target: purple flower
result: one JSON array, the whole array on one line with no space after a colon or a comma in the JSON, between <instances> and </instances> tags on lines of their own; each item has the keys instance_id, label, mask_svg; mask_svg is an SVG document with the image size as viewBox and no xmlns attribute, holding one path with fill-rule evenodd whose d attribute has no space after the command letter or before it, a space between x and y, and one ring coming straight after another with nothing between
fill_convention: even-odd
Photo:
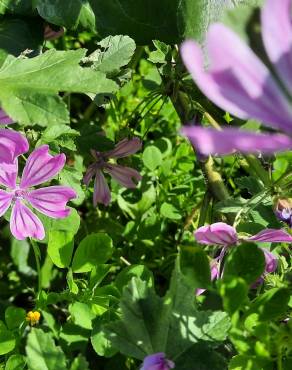
<instances>
[{"instance_id":1,"label":"purple flower","mask_svg":"<svg viewBox=\"0 0 292 370\"><path fill-rule=\"evenodd\" d=\"M123 186L127 188L136 188L136 182L140 181L142 177L137 171L129 167L122 166L118 164L109 162L110 158L116 159L125 157L134 154L141 148L142 144L140 140L136 137L131 139L124 139L116 144L113 150L102 152L92 150L92 154L95 160L96 161L89 166L83 179L84 183L88 186L92 178L95 177L94 184L94 188L93 203L96 207L98 202L107 206L110 202L111 198L111 194L108 185L102 172L107 172L115 180Z\"/></svg>"},{"instance_id":2,"label":"purple flower","mask_svg":"<svg viewBox=\"0 0 292 370\"><path fill-rule=\"evenodd\" d=\"M0 189L0 216L4 215L10 206L12 206L10 221L10 226L11 232L16 239L22 240L28 237L32 237L41 240L45 237L45 233L43 225L39 218L25 205L28 204L42 213L52 218L63 218L69 215L70 209L66 208L67 202L76 197L75 191L69 187L61 186L51 186L38 189L31 188L49 180L55 176L63 168L66 158L63 153L52 157L48 152L49 148L47 145L43 145L32 152L28 158L24 167L21 179L19 184L17 184L17 170L8 173L3 171L0 174L0 184L6 187L6 190Z\"/></svg>"},{"instance_id":3,"label":"purple flower","mask_svg":"<svg viewBox=\"0 0 292 370\"><path fill-rule=\"evenodd\" d=\"M174 362L168 360L163 352L159 353L158 353L150 355L144 358L143 364L142 365L141 370L169 370L174 368L175 366Z\"/></svg>"},{"instance_id":4,"label":"purple flower","mask_svg":"<svg viewBox=\"0 0 292 370\"><path fill-rule=\"evenodd\" d=\"M274 211L278 219L284 222L290 226L291 229L292 227L292 199L288 199L278 199Z\"/></svg>"},{"instance_id":5,"label":"purple flower","mask_svg":"<svg viewBox=\"0 0 292 370\"><path fill-rule=\"evenodd\" d=\"M288 93L292 94L292 72L291 68L292 48L292 23L290 13L292 0L267 0L261 14L262 36L266 52L274 66L277 78L245 43L232 31L222 24L216 23L211 26L207 35L206 46L211 66L205 71L202 51L198 44L192 41L186 41L181 48L182 57L186 66L199 87L207 97L220 107L243 119L255 118L274 128L279 129L291 135L292 131L292 106L289 99L277 79L278 78ZM184 127L183 132L191 141L199 152L206 154L227 154L237 150L244 152L254 152L259 150L265 153L284 150L292 149L292 139L288 136L276 134L274 135L260 134L232 129L225 129L221 132L210 129L204 131L199 127Z\"/></svg>"},{"instance_id":6,"label":"purple flower","mask_svg":"<svg viewBox=\"0 0 292 370\"><path fill-rule=\"evenodd\" d=\"M278 264L278 260L276 256L266 248L262 248L263 253L264 251L265 263L265 273L274 273L277 268Z\"/></svg>"},{"instance_id":7,"label":"purple flower","mask_svg":"<svg viewBox=\"0 0 292 370\"><path fill-rule=\"evenodd\" d=\"M29 145L27 139L23 136L17 132L9 129L0 128L0 176L3 171L9 172L10 171L15 171L16 167L16 158L20 155L28 151Z\"/></svg>"},{"instance_id":8,"label":"purple flower","mask_svg":"<svg viewBox=\"0 0 292 370\"><path fill-rule=\"evenodd\" d=\"M195 238L199 243L203 244L212 245L231 246L237 244L238 240L244 241L261 242L292 242L292 236L287 233L283 230L271 229L266 229L253 236L246 238L239 238L236 231L234 227L222 222L218 222L211 225L203 226L197 229L194 234Z\"/></svg>"},{"instance_id":9,"label":"purple flower","mask_svg":"<svg viewBox=\"0 0 292 370\"><path fill-rule=\"evenodd\" d=\"M6 125L10 124L14 122L12 118L7 115L4 110L0 108L0 125Z\"/></svg>"}]
</instances>

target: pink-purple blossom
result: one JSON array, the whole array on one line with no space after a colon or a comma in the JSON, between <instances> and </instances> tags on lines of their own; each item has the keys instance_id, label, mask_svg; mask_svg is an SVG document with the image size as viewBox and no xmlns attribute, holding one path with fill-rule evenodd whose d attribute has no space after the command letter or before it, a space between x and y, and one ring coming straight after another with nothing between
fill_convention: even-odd
<instances>
[{"instance_id":1,"label":"pink-purple blossom","mask_svg":"<svg viewBox=\"0 0 292 370\"><path fill-rule=\"evenodd\" d=\"M123 186L127 188L134 188L137 186L137 182L142 178L138 171L132 168L109 162L110 158L115 159L126 157L135 153L141 148L142 145L141 140L135 137L131 139L124 139L116 144L113 150L102 152L91 150L92 155L95 160L88 168L83 180L87 187L94 176L94 189L93 202L95 207L99 202L107 206L111 200L111 193L103 173L104 172L108 173L111 177Z\"/></svg>"},{"instance_id":2,"label":"pink-purple blossom","mask_svg":"<svg viewBox=\"0 0 292 370\"><path fill-rule=\"evenodd\" d=\"M15 171L16 167L16 160L18 156L22 154L28 152L29 146L27 139L19 133L10 129L0 128L0 176L3 171L9 172L11 171Z\"/></svg>"},{"instance_id":3,"label":"pink-purple blossom","mask_svg":"<svg viewBox=\"0 0 292 370\"><path fill-rule=\"evenodd\" d=\"M14 122L12 118L6 114L6 112L2 109L0 107L0 125L6 125L10 124Z\"/></svg>"},{"instance_id":4,"label":"pink-purple blossom","mask_svg":"<svg viewBox=\"0 0 292 370\"><path fill-rule=\"evenodd\" d=\"M292 236L283 230L269 229L265 229L253 236L249 237L242 237L238 235L235 228L223 222L218 222L213 224L200 227L195 231L194 236L198 243L208 245L218 245L223 247L219 256L212 261L210 265L211 271L211 279L212 281L219 278L220 274L220 266L228 247L237 245L240 241L251 242L285 242L292 243ZM255 287L262 283L266 274L274 272L276 270L278 263L277 257L266 248L261 248L264 254L265 260L265 270L263 274L251 287ZM196 295L202 294L206 289L196 289Z\"/></svg>"},{"instance_id":5,"label":"pink-purple blossom","mask_svg":"<svg viewBox=\"0 0 292 370\"><path fill-rule=\"evenodd\" d=\"M159 353L153 354L146 357L145 358L143 362L142 366L140 370L169 370L175 368L175 365L173 361L167 359L165 353L161 352Z\"/></svg>"},{"instance_id":6,"label":"pink-purple blossom","mask_svg":"<svg viewBox=\"0 0 292 370\"><path fill-rule=\"evenodd\" d=\"M214 245L229 246L236 245L240 239L240 241L253 242L283 242L292 243L292 236L283 230L271 229L267 229L263 230L255 235L250 237L239 237L237 233L235 228L225 223L221 222L219 222L209 225L203 226L197 229L194 234L195 238L200 244Z\"/></svg>"},{"instance_id":7,"label":"pink-purple blossom","mask_svg":"<svg viewBox=\"0 0 292 370\"><path fill-rule=\"evenodd\" d=\"M17 160L15 171L8 172L2 171L0 174L0 184L6 188L6 190L0 189L0 216L4 215L11 205L10 228L11 232L16 239L21 240L30 237L41 240L45 237L44 227L41 221L32 211L28 206L29 205L37 210L41 213L52 218L63 218L69 215L70 209L66 207L67 202L76 197L75 191L69 187L63 186L51 186L35 189L34 187L50 180L59 173L65 164L66 158L64 154L53 156L49 154L49 148L46 144L32 151L27 160L19 184L17 181Z\"/></svg>"},{"instance_id":8,"label":"pink-purple blossom","mask_svg":"<svg viewBox=\"0 0 292 370\"><path fill-rule=\"evenodd\" d=\"M255 118L269 126L282 131L291 136L292 130L292 104L287 95L292 93L292 71L291 67L292 47L292 22L290 13L292 0L267 0L261 13L262 36L266 52L274 68L273 73L244 42L240 37L223 24L215 23L209 29L206 41L206 49L209 59L209 67L205 71L203 53L200 46L192 41L186 41L181 48L181 52L184 63L198 86L207 97L221 108L242 119ZM211 154L228 154L236 150L243 152L250 152L261 151L266 153L290 149L292 148L292 138L282 134L261 134L233 129L226 129L219 131L211 129L205 130L200 127L184 127L183 133L188 137L199 152L206 155ZM273 77L275 71L277 78Z\"/></svg>"}]
</instances>

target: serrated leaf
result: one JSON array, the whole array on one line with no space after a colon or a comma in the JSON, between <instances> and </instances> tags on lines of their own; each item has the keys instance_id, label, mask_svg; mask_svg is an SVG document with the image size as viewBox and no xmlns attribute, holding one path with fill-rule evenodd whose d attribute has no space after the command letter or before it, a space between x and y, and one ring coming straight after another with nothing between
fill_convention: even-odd
<instances>
[{"instance_id":1,"label":"serrated leaf","mask_svg":"<svg viewBox=\"0 0 292 370\"><path fill-rule=\"evenodd\" d=\"M33 328L28 336L26 348L28 370L64 370L67 368L66 363L66 359L64 354L60 347L56 346L52 337L50 333L46 333L42 330Z\"/></svg>"},{"instance_id":2,"label":"serrated leaf","mask_svg":"<svg viewBox=\"0 0 292 370\"><path fill-rule=\"evenodd\" d=\"M102 40L98 43L99 49L90 55L88 59L93 61L93 68L107 74L111 74L120 70L120 68L128 64L131 58L134 53L136 46L134 40L128 36L118 35L116 36L110 36Z\"/></svg>"},{"instance_id":3,"label":"serrated leaf","mask_svg":"<svg viewBox=\"0 0 292 370\"><path fill-rule=\"evenodd\" d=\"M87 68L82 68L79 64L80 60L84 57L86 51L82 49L71 51L57 51L52 49L39 56L30 59L22 58L7 57L0 69L0 82L1 86L0 97L1 105L10 116L15 120L23 124L39 124L45 126L49 124L64 123L69 122L69 116L65 104L57 94L62 91L97 94L100 93L111 93L116 90L116 84L112 81L106 78L104 73Z\"/></svg>"}]
</instances>

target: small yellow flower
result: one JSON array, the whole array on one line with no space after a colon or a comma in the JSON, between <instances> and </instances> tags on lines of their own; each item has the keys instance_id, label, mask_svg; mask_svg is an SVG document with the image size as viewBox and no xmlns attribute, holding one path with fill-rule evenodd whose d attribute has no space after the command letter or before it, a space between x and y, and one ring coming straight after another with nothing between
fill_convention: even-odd
<instances>
[{"instance_id":1,"label":"small yellow flower","mask_svg":"<svg viewBox=\"0 0 292 370\"><path fill-rule=\"evenodd\" d=\"M26 320L31 326L35 326L39 321L41 316L40 312L36 311L29 311L26 316Z\"/></svg>"}]
</instances>

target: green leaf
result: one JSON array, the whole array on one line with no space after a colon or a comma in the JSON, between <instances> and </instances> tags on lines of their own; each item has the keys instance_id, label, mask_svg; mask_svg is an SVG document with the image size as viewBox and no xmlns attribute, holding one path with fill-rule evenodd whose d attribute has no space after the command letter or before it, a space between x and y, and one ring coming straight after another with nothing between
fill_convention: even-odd
<instances>
[{"instance_id":1,"label":"green leaf","mask_svg":"<svg viewBox=\"0 0 292 370\"><path fill-rule=\"evenodd\" d=\"M10 116L15 120L23 124L39 124L44 126L69 122L69 115L65 103L57 94L62 91L97 94L100 93L111 93L116 90L116 84L112 81L107 79L105 75L101 72L86 68L80 67L79 62L85 55L85 50L81 49L73 51L57 51L52 49L36 57L28 59L24 58L15 58L11 56L7 57L0 69L0 82L1 86L0 97L1 105Z\"/></svg>"},{"instance_id":2,"label":"green leaf","mask_svg":"<svg viewBox=\"0 0 292 370\"><path fill-rule=\"evenodd\" d=\"M263 272L265 267L265 261L264 254L255 244L251 243L245 243L232 249L228 255L224 270L224 274L223 279L230 277L235 277L237 276L243 278L247 284L251 284L256 282Z\"/></svg>"},{"instance_id":3,"label":"green leaf","mask_svg":"<svg viewBox=\"0 0 292 370\"><path fill-rule=\"evenodd\" d=\"M78 357L75 358L71 365L70 370L89 370L89 365L86 359L86 358L79 354Z\"/></svg>"},{"instance_id":4,"label":"green leaf","mask_svg":"<svg viewBox=\"0 0 292 370\"><path fill-rule=\"evenodd\" d=\"M9 329L18 329L23 322L25 321L26 313L24 309L17 307L11 307L13 306L9 307L5 310L5 321L8 328Z\"/></svg>"},{"instance_id":5,"label":"green leaf","mask_svg":"<svg viewBox=\"0 0 292 370\"><path fill-rule=\"evenodd\" d=\"M18 355L13 355L9 357L7 361L5 366L5 370L23 370L25 367L25 357L17 354Z\"/></svg>"},{"instance_id":6,"label":"green leaf","mask_svg":"<svg viewBox=\"0 0 292 370\"><path fill-rule=\"evenodd\" d=\"M1 0L0 3L0 14L10 13L22 15L26 14L30 14L32 11L32 1L34 0Z\"/></svg>"},{"instance_id":7,"label":"green leaf","mask_svg":"<svg viewBox=\"0 0 292 370\"><path fill-rule=\"evenodd\" d=\"M171 204L166 202L165 202L161 205L160 212L162 216L170 219L177 220L181 219L182 216L181 215L179 212L180 211Z\"/></svg>"},{"instance_id":8,"label":"green leaf","mask_svg":"<svg viewBox=\"0 0 292 370\"><path fill-rule=\"evenodd\" d=\"M125 268L116 276L115 283L116 286L121 292L125 286L130 282L133 277L135 277L147 282L150 287L154 285L154 279L153 274L146 266L142 265L132 265Z\"/></svg>"},{"instance_id":9,"label":"green leaf","mask_svg":"<svg viewBox=\"0 0 292 370\"><path fill-rule=\"evenodd\" d=\"M290 297L289 289L285 288L273 288L263 294L259 295L252 303L246 315L247 316L254 312L258 314L259 320L265 321L267 320L271 320L275 319L284 315L287 309L288 309L288 305Z\"/></svg>"},{"instance_id":10,"label":"green leaf","mask_svg":"<svg viewBox=\"0 0 292 370\"><path fill-rule=\"evenodd\" d=\"M94 20L94 16L89 5L88 1L84 0L68 0L65 2L62 0L37 0L37 9L41 17L45 19L49 22L60 26L64 26L67 28L76 28L80 21L84 27L85 26L92 28L95 24Z\"/></svg>"},{"instance_id":11,"label":"green leaf","mask_svg":"<svg viewBox=\"0 0 292 370\"><path fill-rule=\"evenodd\" d=\"M0 49L4 49L7 54L13 54L14 56L18 56L27 49L31 50L35 50L39 48L43 41L43 25L41 21L37 19L31 20L25 20L18 18L10 19L12 18L5 18L0 21ZM1 8L1 2L0 5Z\"/></svg>"},{"instance_id":12,"label":"green leaf","mask_svg":"<svg viewBox=\"0 0 292 370\"><path fill-rule=\"evenodd\" d=\"M74 245L74 234L71 232L59 230L50 230L48 238L48 247L47 251L50 257L53 262L57 267L62 268L69 267L71 261Z\"/></svg>"},{"instance_id":13,"label":"green leaf","mask_svg":"<svg viewBox=\"0 0 292 370\"><path fill-rule=\"evenodd\" d=\"M159 166L162 164L162 155L160 151L157 147L153 146L148 146L144 151L142 157L143 162L146 167L150 170L153 171Z\"/></svg>"},{"instance_id":14,"label":"green leaf","mask_svg":"<svg viewBox=\"0 0 292 370\"><path fill-rule=\"evenodd\" d=\"M36 144L36 146L39 146L43 144L51 144L55 142L53 141L57 141L57 146L63 148L70 149L68 150L76 151L76 147L74 142L74 138L80 135L79 132L73 129L66 125L52 125L48 127L47 127L42 134L41 138Z\"/></svg>"},{"instance_id":15,"label":"green leaf","mask_svg":"<svg viewBox=\"0 0 292 370\"><path fill-rule=\"evenodd\" d=\"M98 43L99 49L97 50L88 57L88 60L93 62L92 68L99 71L106 73L108 75L119 71L122 67L127 65L131 59L134 53L136 46L134 40L128 36L118 35L116 36L110 36L104 39Z\"/></svg>"},{"instance_id":16,"label":"green leaf","mask_svg":"<svg viewBox=\"0 0 292 370\"><path fill-rule=\"evenodd\" d=\"M108 261L112 254L113 250L112 240L107 234L101 233L97 233L86 236L80 243L75 253L72 264L72 268L73 272L78 273L82 273L91 271L97 264L103 264Z\"/></svg>"},{"instance_id":17,"label":"green leaf","mask_svg":"<svg viewBox=\"0 0 292 370\"><path fill-rule=\"evenodd\" d=\"M0 355L4 355L10 352L14 349L16 344L16 340L12 332L6 329L5 325L3 324L4 325L0 325Z\"/></svg>"},{"instance_id":18,"label":"green leaf","mask_svg":"<svg viewBox=\"0 0 292 370\"><path fill-rule=\"evenodd\" d=\"M106 334L101 325L101 321L99 319L95 324L92 333L91 338L91 342L94 349L96 353L100 356L108 357L112 357L117 351L113 346L110 340L108 339Z\"/></svg>"},{"instance_id":19,"label":"green leaf","mask_svg":"<svg viewBox=\"0 0 292 370\"><path fill-rule=\"evenodd\" d=\"M185 355L189 350L194 349L193 356L199 357L195 350L197 344L204 342L214 343L225 339L230 325L228 317L224 312L197 311L194 305L194 289L185 283L181 276L175 271L172 278L170 290L167 294L164 299L156 295L153 287L149 287L147 283L135 278L131 280L128 286L124 288L123 295L120 304L122 315L121 320L116 321L105 326L107 337L111 340L113 345L126 355L138 358L142 360L145 356L157 352L165 352L169 358L183 359ZM201 361L203 365L203 359Z\"/></svg>"},{"instance_id":20,"label":"green leaf","mask_svg":"<svg viewBox=\"0 0 292 370\"><path fill-rule=\"evenodd\" d=\"M201 288L207 288L210 286L211 280L210 265L209 260L206 254L201 247L184 247L184 246L180 248L179 258L181 271L186 280L194 289Z\"/></svg>"},{"instance_id":21,"label":"green leaf","mask_svg":"<svg viewBox=\"0 0 292 370\"><path fill-rule=\"evenodd\" d=\"M28 370L63 370L67 368L66 363L66 359L64 354L60 347L56 346L50 332L49 334L40 329L32 328L32 329L28 336L26 348Z\"/></svg>"},{"instance_id":22,"label":"green leaf","mask_svg":"<svg viewBox=\"0 0 292 370\"><path fill-rule=\"evenodd\" d=\"M245 281L245 280L239 277L229 277L221 280L219 286L220 294L223 300L223 305L225 310L231 314L238 310L243 303L248 300L248 286Z\"/></svg>"},{"instance_id":23,"label":"green leaf","mask_svg":"<svg viewBox=\"0 0 292 370\"><path fill-rule=\"evenodd\" d=\"M233 357L230 362L229 365L228 370L266 370L267 368L263 366L259 363L259 359L258 359L254 356L240 355L236 355L238 356Z\"/></svg>"},{"instance_id":24,"label":"green leaf","mask_svg":"<svg viewBox=\"0 0 292 370\"><path fill-rule=\"evenodd\" d=\"M53 230L63 231L70 232L74 235L77 233L80 226L80 217L76 209L74 208L70 208L69 206L70 210L70 215L65 218L56 220L52 220L51 227L49 227Z\"/></svg>"},{"instance_id":25,"label":"green leaf","mask_svg":"<svg viewBox=\"0 0 292 370\"><path fill-rule=\"evenodd\" d=\"M14 238L13 238L11 242L11 250L10 254L14 264L17 266L19 272L23 273L24 274L33 276L37 273L27 264L30 248L30 246L27 240L18 240Z\"/></svg>"},{"instance_id":26,"label":"green leaf","mask_svg":"<svg viewBox=\"0 0 292 370\"><path fill-rule=\"evenodd\" d=\"M92 311L87 303L75 302L69 306L69 311L72 317L74 324L79 326L85 329L91 330L92 328L92 321L95 317L94 313Z\"/></svg>"}]
</instances>

